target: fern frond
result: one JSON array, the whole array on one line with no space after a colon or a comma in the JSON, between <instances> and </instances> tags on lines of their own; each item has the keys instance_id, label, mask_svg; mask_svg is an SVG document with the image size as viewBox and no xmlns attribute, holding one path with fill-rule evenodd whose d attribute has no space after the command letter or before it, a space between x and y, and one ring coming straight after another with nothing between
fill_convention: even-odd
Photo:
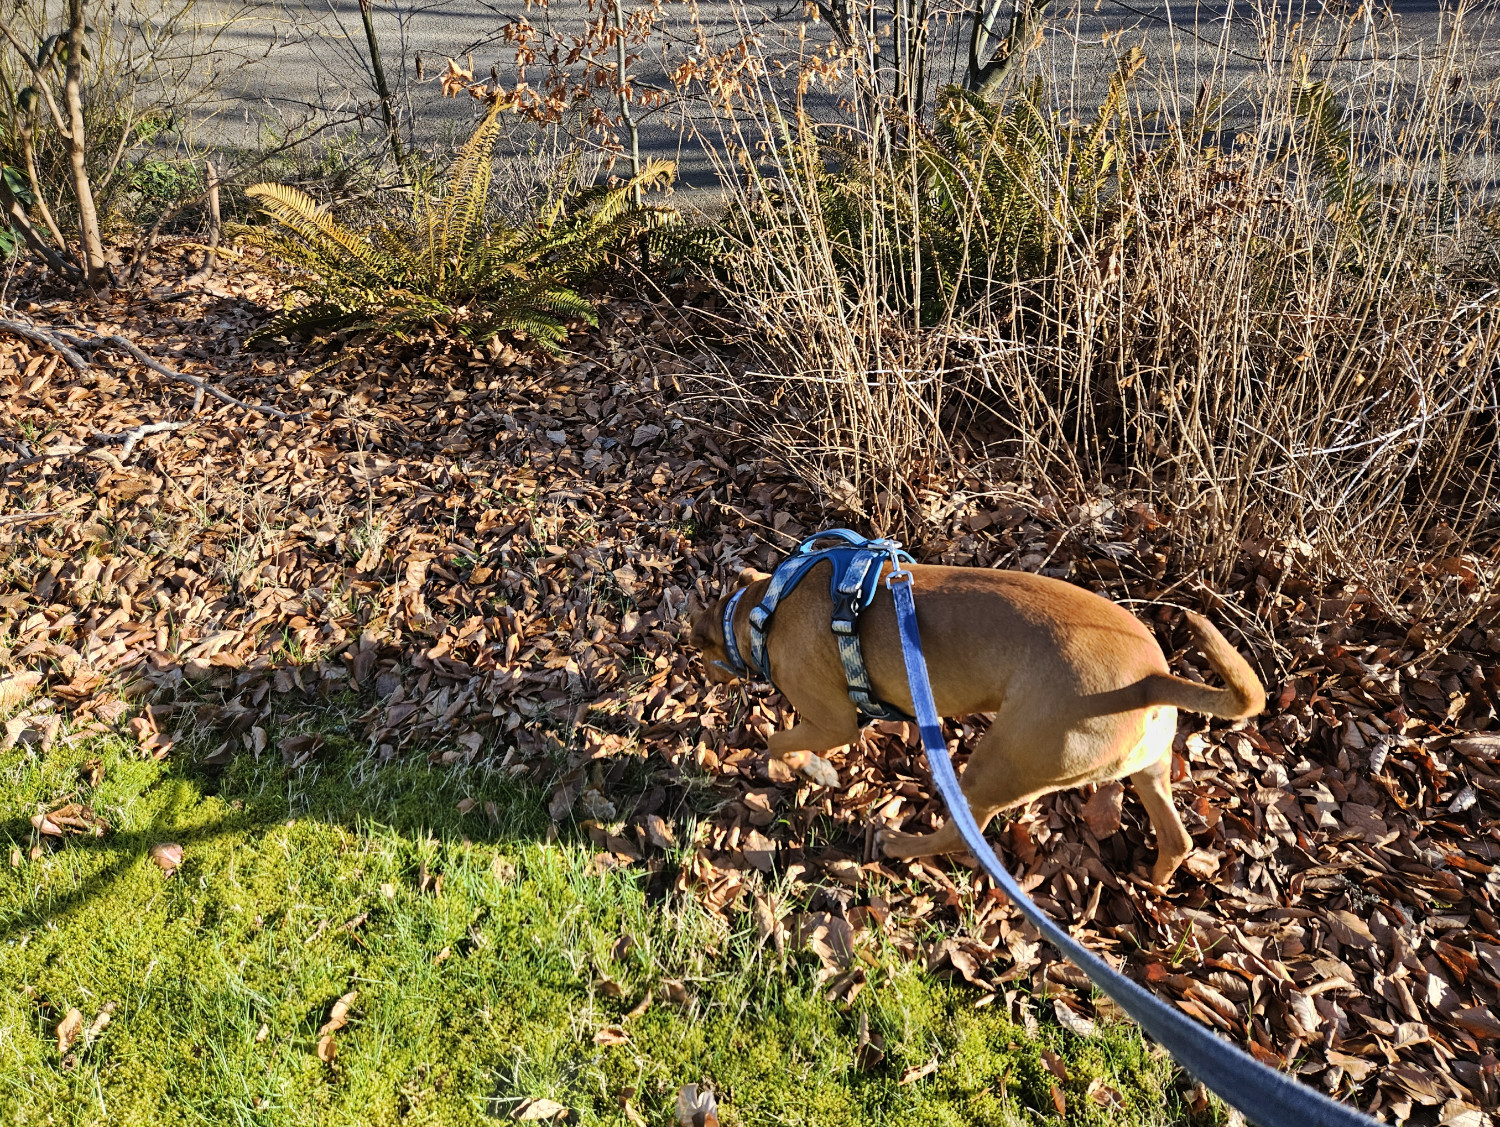
<instances>
[{"instance_id":1,"label":"fern frond","mask_svg":"<svg viewBox=\"0 0 1500 1127\"><path fill-rule=\"evenodd\" d=\"M256 200L262 211L305 243L318 260L337 264L341 251L366 267L372 274L383 276L390 271L391 262L361 236L333 219L310 195L292 186L270 183L258 183L246 189L247 195Z\"/></svg>"},{"instance_id":2,"label":"fern frond","mask_svg":"<svg viewBox=\"0 0 1500 1127\"><path fill-rule=\"evenodd\" d=\"M482 222L493 172L493 151L500 134L502 102L496 100L482 117L473 134L461 149L449 175L440 212L438 254L445 259L450 255L465 253Z\"/></svg>"}]
</instances>

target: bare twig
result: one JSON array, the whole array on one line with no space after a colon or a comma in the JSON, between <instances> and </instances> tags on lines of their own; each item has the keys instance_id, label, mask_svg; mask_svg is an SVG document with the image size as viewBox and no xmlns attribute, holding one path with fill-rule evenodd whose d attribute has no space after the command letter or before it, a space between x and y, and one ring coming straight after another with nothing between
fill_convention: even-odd
<instances>
[{"instance_id":1,"label":"bare twig","mask_svg":"<svg viewBox=\"0 0 1500 1127\"><path fill-rule=\"evenodd\" d=\"M118 335L100 336L90 340L63 330L50 330L21 322L0 318L0 329L48 347L60 355L78 372L88 371L90 365L75 349L89 350L109 346L126 353L151 370L167 378L188 384L197 390L194 409L198 409L205 394L243 410L260 413L277 419L298 419L302 413L291 414L265 404L253 404L239 399L195 377L174 371L154 359L125 337Z\"/></svg>"},{"instance_id":2,"label":"bare twig","mask_svg":"<svg viewBox=\"0 0 1500 1127\"><path fill-rule=\"evenodd\" d=\"M210 231L207 251L199 270L185 280L185 284L190 285L203 281L210 276L217 263L217 250L221 237L221 218L218 173L213 161L207 161L206 166L207 197L210 219Z\"/></svg>"},{"instance_id":3,"label":"bare twig","mask_svg":"<svg viewBox=\"0 0 1500 1127\"><path fill-rule=\"evenodd\" d=\"M92 432L94 437L107 442L124 441L124 446L118 458L122 463L130 458L137 441L152 434L172 432L191 426L192 422L158 422L143 425L128 431L116 433L109 433L96 430Z\"/></svg>"},{"instance_id":4,"label":"bare twig","mask_svg":"<svg viewBox=\"0 0 1500 1127\"><path fill-rule=\"evenodd\" d=\"M61 515L61 510L52 510L43 512L5 515L0 515L0 524L19 524L48 519Z\"/></svg>"},{"instance_id":5,"label":"bare twig","mask_svg":"<svg viewBox=\"0 0 1500 1127\"><path fill-rule=\"evenodd\" d=\"M30 69L35 83L34 87L40 94L47 106L58 132L66 139L69 133L62 114L53 96L45 74L35 57L35 52L25 47L6 21L0 20L0 34L11 43L17 53Z\"/></svg>"},{"instance_id":6,"label":"bare twig","mask_svg":"<svg viewBox=\"0 0 1500 1127\"><path fill-rule=\"evenodd\" d=\"M197 378L171 370L147 354L127 338L118 335L102 336L91 342L67 333L59 333L63 338L81 347L112 346L126 352L142 364L161 375L190 385L197 389L201 397L204 393L240 409L262 413L278 419L299 418L301 413L294 415L264 404L252 404L237 398Z\"/></svg>"},{"instance_id":7,"label":"bare twig","mask_svg":"<svg viewBox=\"0 0 1500 1127\"><path fill-rule=\"evenodd\" d=\"M82 356L49 332L28 324L7 319L0 318L0 331L6 331L50 349L57 353L76 371L81 373L89 370L90 365Z\"/></svg>"}]
</instances>

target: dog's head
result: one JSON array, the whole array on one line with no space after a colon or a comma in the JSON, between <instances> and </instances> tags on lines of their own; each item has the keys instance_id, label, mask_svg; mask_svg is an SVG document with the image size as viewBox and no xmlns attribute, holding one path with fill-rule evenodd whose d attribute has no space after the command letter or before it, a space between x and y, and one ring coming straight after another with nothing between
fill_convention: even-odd
<instances>
[{"instance_id":1,"label":"dog's head","mask_svg":"<svg viewBox=\"0 0 1500 1127\"><path fill-rule=\"evenodd\" d=\"M716 600L705 606L694 604L689 607L690 623L690 643L701 657L709 680L718 683L729 683L738 679L729 664L729 657L724 638L723 617L726 604L736 592L758 581L771 578L768 574L751 568L742 570L727 590Z\"/></svg>"}]
</instances>

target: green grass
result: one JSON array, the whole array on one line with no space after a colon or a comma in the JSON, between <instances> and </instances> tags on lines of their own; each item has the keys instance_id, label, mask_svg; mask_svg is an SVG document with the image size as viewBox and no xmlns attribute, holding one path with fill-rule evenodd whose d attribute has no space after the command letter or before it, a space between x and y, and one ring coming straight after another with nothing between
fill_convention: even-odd
<instances>
[{"instance_id":1,"label":"green grass","mask_svg":"<svg viewBox=\"0 0 1500 1127\"><path fill-rule=\"evenodd\" d=\"M1067 1122L1183 1122L1172 1068L1128 1027L1110 1026L1086 1041L1046 1024L1031 1038L995 1005L976 1009L977 992L938 981L877 947L868 987L849 1005L823 996L811 957L762 947L747 915L730 928L635 869L595 875L591 851L568 826L551 842L544 793L483 772L430 769L419 759L379 767L336 737L300 772L283 769L274 746L257 762L244 755L222 774L139 760L122 740L61 741L46 757L15 749L0 757L0 1124L466 1124L506 1118L525 1097L549 1097L572 1108L571 1124L628 1124L622 1098L651 1125L672 1125L676 1092L689 1081L713 1085L725 1124L907 1125L1059 1122L1041 1049L1059 1052L1069 1065ZM78 837L32 861L29 817L66 800L88 801L113 827L104 838ZM94 1041L60 1056L54 1029L73 1006L88 1025L108 1002L114 1019ZM359 991L332 1062L318 1059L318 1030L337 997ZM885 1038L889 1059L872 1072L853 1065L859 1014ZM686 982L689 1004L657 1003L627 1024L625 1012L668 977ZM1110 1114L1084 1096L1095 1076L1124 1092L1129 1110ZM169 840L186 847L183 868L167 877L147 857L151 845ZM417 891L422 864L445 878L439 896ZM626 1023L628 1043L596 1046L596 1031ZM902 1070L937 1059L936 1072L902 1087ZM97 789L79 780L86 759L104 763ZM604 976L624 985L621 998L600 988ZM498 826L483 817L484 801L499 805ZM465 817L455 807L465 796L481 804ZM635 944L616 958L622 935Z\"/></svg>"}]
</instances>

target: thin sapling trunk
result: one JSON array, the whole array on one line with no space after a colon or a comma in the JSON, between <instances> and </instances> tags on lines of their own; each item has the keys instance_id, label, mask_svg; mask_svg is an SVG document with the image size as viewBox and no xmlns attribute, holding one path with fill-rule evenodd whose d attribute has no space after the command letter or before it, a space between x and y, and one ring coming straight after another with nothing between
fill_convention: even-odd
<instances>
[{"instance_id":1,"label":"thin sapling trunk","mask_svg":"<svg viewBox=\"0 0 1500 1127\"><path fill-rule=\"evenodd\" d=\"M87 139L83 114L82 87L85 31L85 0L69 0L69 19L65 75L65 103L70 123L66 137L79 220L81 265L86 285L96 290L108 286L109 278L96 207L87 166Z\"/></svg>"}]
</instances>

